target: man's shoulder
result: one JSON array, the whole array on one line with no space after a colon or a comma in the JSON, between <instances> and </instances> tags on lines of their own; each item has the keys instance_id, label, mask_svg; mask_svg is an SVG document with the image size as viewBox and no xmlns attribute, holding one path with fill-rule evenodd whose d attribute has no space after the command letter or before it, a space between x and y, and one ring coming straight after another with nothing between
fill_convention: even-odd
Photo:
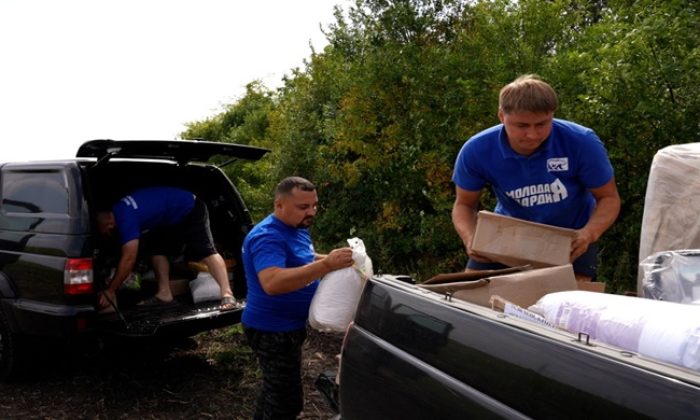
<instances>
[{"instance_id":1,"label":"man's shoulder","mask_svg":"<svg viewBox=\"0 0 700 420\"><path fill-rule=\"evenodd\" d=\"M499 124L488 128L475 134L466 141L464 145L465 152L470 153L477 153L481 154L488 150L493 150L494 143L498 141L503 125Z\"/></svg>"},{"instance_id":2,"label":"man's shoulder","mask_svg":"<svg viewBox=\"0 0 700 420\"><path fill-rule=\"evenodd\" d=\"M273 221L273 220L270 214L255 224L251 230L248 235L253 235L262 233L270 229Z\"/></svg>"},{"instance_id":3,"label":"man's shoulder","mask_svg":"<svg viewBox=\"0 0 700 420\"><path fill-rule=\"evenodd\" d=\"M570 135L582 137L587 137L591 135L595 135L594 130L590 128L575 122L567 120L559 119L554 119L552 125L553 123L553 128L559 130L564 133Z\"/></svg>"},{"instance_id":4,"label":"man's shoulder","mask_svg":"<svg viewBox=\"0 0 700 420\"><path fill-rule=\"evenodd\" d=\"M280 224L272 215L268 215L254 226L248 234L246 238L248 242L267 238L272 239L282 239L285 235L283 227Z\"/></svg>"},{"instance_id":5,"label":"man's shoulder","mask_svg":"<svg viewBox=\"0 0 700 420\"><path fill-rule=\"evenodd\" d=\"M552 130L554 142L559 144L563 147L567 147L571 150L582 150L584 151L595 150L602 146L602 142L593 129L574 122L563 120L554 120Z\"/></svg>"},{"instance_id":6,"label":"man's shoulder","mask_svg":"<svg viewBox=\"0 0 700 420\"><path fill-rule=\"evenodd\" d=\"M498 138L503 128L503 124L499 124L492 126L481 131L473 135L468 141L482 141L485 139L487 140L493 138Z\"/></svg>"}]
</instances>

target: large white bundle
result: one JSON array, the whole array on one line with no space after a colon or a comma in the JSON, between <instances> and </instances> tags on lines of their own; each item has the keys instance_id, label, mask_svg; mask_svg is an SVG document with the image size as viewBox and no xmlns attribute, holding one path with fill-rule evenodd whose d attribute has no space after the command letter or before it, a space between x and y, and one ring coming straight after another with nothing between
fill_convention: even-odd
<instances>
[{"instance_id":1,"label":"large white bundle","mask_svg":"<svg viewBox=\"0 0 700 420\"><path fill-rule=\"evenodd\" d=\"M344 332L352 321L366 279L372 276L372 261L367 255L363 241L358 238L352 238L347 241L353 252L354 266L331 272L324 276L317 289L312 300L309 313L309 322L312 327L322 332Z\"/></svg>"},{"instance_id":2,"label":"large white bundle","mask_svg":"<svg viewBox=\"0 0 700 420\"><path fill-rule=\"evenodd\" d=\"M580 333L587 333L592 339L663 361L700 371L700 306L690 305L625 296L581 291L568 291L547 294L529 309L541 315L551 324L575 334Z\"/></svg>"},{"instance_id":3,"label":"large white bundle","mask_svg":"<svg viewBox=\"0 0 700 420\"><path fill-rule=\"evenodd\" d=\"M690 249L700 249L700 224L696 223L697 217L697 210L700 206L700 143L689 143L668 146L659 150L653 158L648 178L640 237L640 245L638 261L642 261L652 254L663 251ZM643 274L640 269L637 287L639 296L643 296Z\"/></svg>"}]
</instances>

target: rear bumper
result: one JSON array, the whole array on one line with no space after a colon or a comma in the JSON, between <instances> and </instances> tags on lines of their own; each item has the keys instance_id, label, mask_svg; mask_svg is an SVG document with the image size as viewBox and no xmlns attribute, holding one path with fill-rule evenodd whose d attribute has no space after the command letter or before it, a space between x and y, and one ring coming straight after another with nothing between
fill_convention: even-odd
<instances>
[{"instance_id":1,"label":"rear bumper","mask_svg":"<svg viewBox=\"0 0 700 420\"><path fill-rule=\"evenodd\" d=\"M224 327L240 323L243 307L228 311L220 311L219 305L210 303L207 305L175 305L165 308L127 310L100 317L94 329L100 333L125 337L178 337L191 336L201 332Z\"/></svg>"},{"instance_id":2,"label":"rear bumper","mask_svg":"<svg viewBox=\"0 0 700 420\"><path fill-rule=\"evenodd\" d=\"M27 299L2 300L2 310L7 316L13 331L21 334L64 338L91 331L90 327L95 311L93 305L59 305Z\"/></svg>"},{"instance_id":3,"label":"rear bumper","mask_svg":"<svg viewBox=\"0 0 700 420\"><path fill-rule=\"evenodd\" d=\"M168 308L158 307L151 310L140 308L133 308L106 315L97 314L93 305L59 305L25 299L2 299L0 303L13 331L19 334L44 337L71 338L88 333L128 337L178 337L191 336L201 332L224 327L240 323L244 305L234 310L220 311L218 303L210 302L197 305L174 305Z\"/></svg>"},{"instance_id":4,"label":"rear bumper","mask_svg":"<svg viewBox=\"0 0 700 420\"><path fill-rule=\"evenodd\" d=\"M240 323L243 309L230 310L223 312L217 309L209 311L175 320L165 322L158 327L155 334L159 336L190 336L201 332L224 327Z\"/></svg>"}]
</instances>

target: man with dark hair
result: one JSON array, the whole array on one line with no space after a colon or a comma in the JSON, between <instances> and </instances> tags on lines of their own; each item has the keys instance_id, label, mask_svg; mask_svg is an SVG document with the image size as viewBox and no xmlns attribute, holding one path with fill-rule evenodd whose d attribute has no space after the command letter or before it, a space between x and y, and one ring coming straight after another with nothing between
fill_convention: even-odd
<instances>
[{"instance_id":1,"label":"man with dark hair","mask_svg":"<svg viewBox=\"0 0 700 420\"><path fill-rule=\"evenodd\" d=\"M498 117L502 123L474 135L464 144L454 166L453 180L456 185L456 197L452 213L453 224L467 250L469 258L467 268L476 270L504 268L471 250L480 198L484 187L490 184L497 199L496 213L532 221L576 230L570 256L578 281L595 279L597 264L597 251L596 242L617 218L620 208L620 200L614 178L614 172L603 144L593 130L571 122L553 118L557 105L557 95L551 86L534 75L524 75L504 87L500 91Z\"/></svg>"},{"instance_id":2,"label":"man with dark hair","mask_svg":"<svg viewBox=\"0 0 700 420\"><path fill-rule=\"evenodd\" d=\"M307 180L299 177L288 177L279 183L275 191L274 212L257 224L247 235L243 244L243 261L248 289L247 303L242 316L242 323L249 343L258 358L263 375L262 389L256 403L255 419L294 419L303 410L303 391L301 379L301 351L305 338L310 304L320 278L331 271L351 266L353 262L351 248L338 248L326 255L316 254L308 230L317 212L318 197L315 186Z\"/></svg>"},{"instance_id":3,"label":"man with dark hair","mask_svg":"<svg viewBox=\"0 0 700 420\"><path fill-rule=\"evenodd\" d=\"M176 255L184 249L186 257L191 261L200 261L205 264L220 287L222 299L221 310L229 310L235 308L235 302L229 281L224 260L215 248L209 224L208 212L205 204L189 191L174 187L150 187L133 191L115 203L110 211L104 211L97 214L97 229L102 236L110 236L117 230L121 246L121 255L115 272L107 287L100 296L100 308L108 310L116 305L116 291L132 271L136 262L140 247L145 248L145 252L152 256L153 269L158 283L158 292L142 304L167 304L173 301L170 285L168 256Z\"/></svg>"}]
</instances>

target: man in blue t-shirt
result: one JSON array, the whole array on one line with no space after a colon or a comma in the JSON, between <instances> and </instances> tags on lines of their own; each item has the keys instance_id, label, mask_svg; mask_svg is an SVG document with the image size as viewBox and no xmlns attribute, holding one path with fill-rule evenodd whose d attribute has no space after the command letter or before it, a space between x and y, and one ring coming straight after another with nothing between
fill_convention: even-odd
<instances>
[{"instance_id":1,"label":"man in blue t-shirt","mask_svg":"<svg viewBox=\"0 0 700 420\"><path fill-rule=\"evenodd\" d=\"M576 233L570 254L577 280L590 280L595 278L597 263L596 241L614 222L619 214L620 202L612 168L604 146L593 130L565 120L556 119L552 116L557 107L557 96L552 87L534 75L525 75L505 86L500 92L498 117L502 123L474 135L464 144L456 160L452 179L456 186L456 196L452 213L453 223L470 257L466 268L475 270L501 268L505 267L473 252L471 248L482 189L490 185L497 199L496 213L546 224L575 229Z\"/></svg>"},{"instance_id":2,"label":"man in blue t-shirt","mask_svg":"<svg viewBox=\"0 0 700 420\"><path fill-rule=\"evenodd\" d=\"M295 418L303 410L303 391L301 379L301 349L306 336L306 327L311 300L321 277L332 271L351 266L353 262L351 248L338 248L325 255L316 254L308 229L316 215L318 200L315 186L307 180L299 177L288 177L279 183L275 191L274 212L257 224L247 235L243 244L242 257L248 289L247 302L242 317L242 323L249 343L258 358L263 376L263 385L256 404L255 418Z\"/></svg>"},{"instance_id":3,"label":"man in blue t-shirt","mask_svg":"<svg viewBox=\"0 0 700 420\"><path fill-rule=\"evenodd\" d=\"M173 303L173 297L170 287L168 256L179 255L183 250L188 261L202 261L220 286L222 299L221 310L235 309L235 302L229 281L224 260L215 248L210 228L207 206L190 191L174 187L150 187L133 191L114 204L111 210L98 213L97 218L98 233L109 237L116 230L121 246L121 255L115 272L107 287L100 296L100 307L108 310L116 305L116 291L133 270L140 248L145 248L145 253L151 255L154 272L158 283L158 291L154 296L141 303L148 305Z\"/></svg>"}]
</instances>

